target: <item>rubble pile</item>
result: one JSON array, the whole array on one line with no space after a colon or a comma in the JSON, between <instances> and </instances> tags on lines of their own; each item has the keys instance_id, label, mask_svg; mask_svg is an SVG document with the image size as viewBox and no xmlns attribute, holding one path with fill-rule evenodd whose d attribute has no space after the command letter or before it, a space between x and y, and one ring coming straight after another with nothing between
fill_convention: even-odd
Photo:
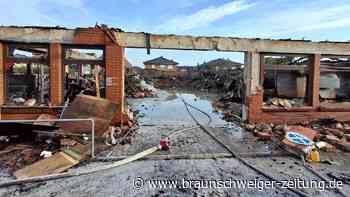
<instances>
[{"instance_id":1,"label":"rubble pile","mask_svg":"<svg viewBox=\"0 0 350 197\"><path fill-rule=\"evenodd\" d=\"M243 70L239 69L235 69L237 70L217 71L201 71L199 76L192 79L190 83L190 84L193 89L204 90L213 90L217 92L233 92L237 99L240 100L242 94L243 80Z\"/></svg>"},{"instance_id":2,"label":"rubble pile","mask_svg":"<svg viewBox=\"0 0 350 197\"><path fill-rule=\"evenodd\" d=\"M191 73L191 75L178 76L166 77L161 77L153 78L144 73L143 77L154 83L155 87L159 88L168 89L178 89L193 90L206 91L218 93L222 94L229 93L234 97L235 101L240 102L242 97L243 81L243 70L239 69L234 70L220 71L207 71L209 70L191 71L197 73Z\"/></svg>"},{"instance_id":3,"label":"rubble pile","mask_svg":"<svg viewBox=\"0 0 350 197\"><path fill-rule=\"evenodd\" d=\"M244 128L248 131L253 133L257 138L258 140L267 141L272 141L275 139L281 142L281 144L290 149L297 152L299 154L310 154L310 150L315 150L325 152L335 152L339 151L350 152L350 123L339 122L333 119L321 119L316 121L310 122L306 122L301 125L289 125L283 124L279 125L269 124L243 124ZM295 135L293 134L304 136L307 140L304 141L310 140L310 144L306 144L298 143L292 141L288 139L288 135Z\"/></svg>"},{"instance_id":4,"label":"rubble pile","mask_svg":"<svg viewBox=\"0 0 350 197\"><path fill-rule=\"evenodd\" d=\"M149 79L149 81L152 81L156 88L163 89L191 89L190 82L190 80L182 78L175 77L171 77L169 78L165 78Z\"/></svg>"},{"instance_id":5,"label":"rubble pile","mask_svg":"<svg viewBox=\"0 0 350 197\"><path fill-rule=\"evenodd\" d=\"M139 75L130 75L132 76L127 76L126 79L125 84L126 96L130 98L139 98L152 97L156 97L156 93L154 87L148 84L143 80L141 79Z\"/></svg>"},{"instance_id":6,"label":"rubble pile","mask_svg":"<svg viewBox=\"0 0 350 197\"><path fill-rule=\"evenodd\" d=\"M0 151L0 159L1 167L4 168L9 169L12 171L19 169L25 166L33 163L41 159L40 153L46 148L44 144L36 145L35 146L29 143L25 144L25 143L18 144L9 142L5 143L2 142L2 147Z\"/></svg>"},{"instance_id":7,"label":"rubble pile","mask_svg":"<svg viewBox=\"0 0 350 197\"><path fill-rule=\"evenodd\" d=\"M240 115L241 117L241 107L242 107L241 103L234 102L234 100L229 96L225 96L220 99L212 103L213 107L216 112L218 111L222 112L223 116L223 119L229 122L240 122L241 120Z\"/></svg>"},{"instance_id":8,"label":"rubble pile","mask_svg":"<svg viewBox=\"0 0 350 197\"><path fill-rule=\"evenodd\" d=\"M91 138L91 121L75 121L71 122L67 121L57 122L53 119L59 119L58 115L42 114L37 119L46 122L22 123L18 122L12 123L2 122L0 125L1 134L0 139L0 167L7 168L18 178L46 175L56 173L62 172L89 158L91 154ZM114 121L116 110L118 105L105 99L80 94L76 96L75 100L64 111L61 115L61 119L85 119L88 117L94 120L95 136L95 153L99 152L113 145L122 145L131 143L139 124L132 118L132 113L128 113L128 120L124 120L125 125L115 124ZM81 106L92 106L83 110Z\"/></svg>"}]
</instances>

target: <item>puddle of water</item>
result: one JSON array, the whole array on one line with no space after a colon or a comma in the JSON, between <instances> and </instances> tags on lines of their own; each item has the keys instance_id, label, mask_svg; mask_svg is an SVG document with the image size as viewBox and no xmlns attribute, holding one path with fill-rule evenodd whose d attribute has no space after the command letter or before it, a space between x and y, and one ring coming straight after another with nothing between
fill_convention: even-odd
<instances>
[{"instance_id":1,"label":"puddle of water","mask_svg":"<svg viewBox=\"0 0 350 197\"><path fill-rule=\"evenodd\" d=\"M225 132L231 135L241 135L241 129L231 123L229 123L222 119L223 115L219 112L213 112L212 99L213 97L209 95L201 96L191 93L178 93L174 92L160 91L157 98L135 99L129 100L133 108L139 111L141 115L137 120L142 124L152 124L195 125L195 123L189 115L181 98L190 104L200 109L205 112L211 116L212 120L211 126L225 126ZM196 118L200 123L205 124L209 121L208 117L201 113L197 111L190 108L191 111Z\"/></svg>"}]
</instances>

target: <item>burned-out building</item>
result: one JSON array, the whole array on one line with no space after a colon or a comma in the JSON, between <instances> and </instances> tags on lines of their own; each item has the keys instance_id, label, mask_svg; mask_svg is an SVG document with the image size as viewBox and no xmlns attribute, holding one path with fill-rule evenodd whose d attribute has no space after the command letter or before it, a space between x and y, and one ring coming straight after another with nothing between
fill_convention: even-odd
<instances>
[{"instance_id":1,"label":"burned-out building","mask_svg":"<svg viewBox=\"0 0 350 197\"><path fill-rule=\"evenodd\" d=\"M109 99L119 104L119 112L120 116L116 117L117 122L122 119L124 95L124 48L117 45L109 30L97 26L93 28L85 28L69 29L57 27L0 27L0 93L1 119L33 119L43 113L49 113L54 114L60 111L65 101L74 99L74 96L82 92L87 94Z\"/></svg>"},{"instance_id":2,"label":"burned-out building","mask_svg":"<svg viewBox=\"0 0 350 197\"><path fill-rule=\"evenodd\" d=\"M167 35L156 35L144 33L121 32L117 29L101 27L72 29L43 27L0 27L0 91L1 119L35 118L39 113L54 113L64 102L70 87L77 84L85 90L92 90L88 93L102 96L119 104L119 120L124 114L124 48L164 49L191 50L207 50L244 52L245 56L244 69L244 89L243 118L251 122L292 123L307 121L322 118L334 118L340 120L350 120L350 107L346 93L348 86L348 61L350 54L350 44L346 42L314 42L302 40L284 40L254 39L223 37L202 37ZM76 56L70 53L75 50L79 51L80 55Z\"/></svg>"}]
</instances>

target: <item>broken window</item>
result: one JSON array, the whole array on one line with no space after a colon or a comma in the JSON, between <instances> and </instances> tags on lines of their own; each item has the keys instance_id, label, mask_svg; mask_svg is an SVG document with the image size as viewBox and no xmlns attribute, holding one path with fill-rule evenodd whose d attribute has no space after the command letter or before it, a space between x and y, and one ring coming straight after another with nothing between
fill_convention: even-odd
<instances>
[{"instance_id":1,"label":"broken window","mask_svg":"<svg viewBox=\"0 0 350 197\"><path fill-rule=\"evenodd\" d=\"M321 107L335 108L339 108L350 107L350 56L329 56L325 55L321 57L320 73L319 90L320 101Z\"/></svg>"},{"instance_id":2,"label":"broken window","mask_svg":"<svg viewBox=\"0 0 350 197\"><path fill-rule=\"evenodd\" d=\"M48 64L48 46L41 46L22 44L7 44L7 55L5 59L6 83L6 98L5 105L28 106L44 106L50 104L50 70Z\"/></svg>"},{"instance_id":3,"label":"broken window","mask_svg":"<svg viewBox=\"0 0 350 197\"><path fill-rule=\"evenodd\" d=\"M301 107L309 105L308 94L309 96L309 80L310 56L308 55L277 54L263 54L261 58L261 65L262 71L261 82L264 89L263 102L264 107L272 108L276 108L287 109L297 107Z\"/></svg>"},{"instance_id":4,"label":"broken window","mask_svg":"<svg viewBox=\"0 0 350 197\"><path fill-rule=\"evenodd\" d=\"M64 81L64 90L65 100L73 101L77 94L82 93L88 95L96 96L101 97L105 97L106 78L106 74L104 60L104 49L101 47L88 47L66 46L63 48L64 52L65 78Z\"/></svg>"}]
</instances>

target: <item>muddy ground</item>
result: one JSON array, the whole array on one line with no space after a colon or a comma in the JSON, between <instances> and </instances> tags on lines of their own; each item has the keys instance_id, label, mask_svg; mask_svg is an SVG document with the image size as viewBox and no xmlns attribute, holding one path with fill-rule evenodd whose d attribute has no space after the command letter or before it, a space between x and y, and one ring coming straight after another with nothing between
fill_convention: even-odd
<instances>
[{"instance_id":1,"label":"muddy ground","mask_svg":"<svg viewBox=\"0 0 350 197\"><path fill-rule=\"evenodd\" d=\"M256 188L245 189L229 188L205 188L201 189L177 188L152 188L146 180L153 179L165 179L180 180L184 179L227 180L268 180L240 163L236 158L219 158L217 159L193 159L171 160L146 160L138 161L110 170L84 176L51 181L44 183L16 186L0 189L0 196L30 196L34 197L47 196L124 196L298 196L284 188L264 189L260 191ZM216 127L216 135L234 150L241 153L266 153L272 150L272 156L282 151L275 150L273 144L264 142L258 141L249 133L243 130L237 125L233 125L221 120L222 114L213 112L211 105L212 96L196 96L192 94L179 94L160 91L159 98L138 99L129 101L133 108L139 110L139 121L140 127L131 145L120 145L102 153L98 156L121 156L134 154L158 144L161 137L181 128L186 128L194 125L179 96L183 97L187 101L209 113L213 119L212 127ZM279 180L284 180L298 178L309 180L320 180L304 168L299 160L291 157L270 156L262 158L244 158L250 163ZM169 151L161 151L154 154L189 154L228 153L223 148L200 129L195 129L180 134L171 139L171 146ZM324 176L328 171L341 170L349 170L349 154L339 153L333 153L327 157L339 163L332 165L322 164L314 165ZM311 196L339 196L333 191L315 189L302 190ZM92 168L110 163L111 162L86 162L69 171L79 171ZM15 179L3 169L0 173L0 182ZM206 122L208 118L194 111L195 116L202 122ZM140 189L135 184L141 177L145 182ZM345 184L344 189L345 193L350 193L350 186Z\"/></svg>"}]
</instances>

